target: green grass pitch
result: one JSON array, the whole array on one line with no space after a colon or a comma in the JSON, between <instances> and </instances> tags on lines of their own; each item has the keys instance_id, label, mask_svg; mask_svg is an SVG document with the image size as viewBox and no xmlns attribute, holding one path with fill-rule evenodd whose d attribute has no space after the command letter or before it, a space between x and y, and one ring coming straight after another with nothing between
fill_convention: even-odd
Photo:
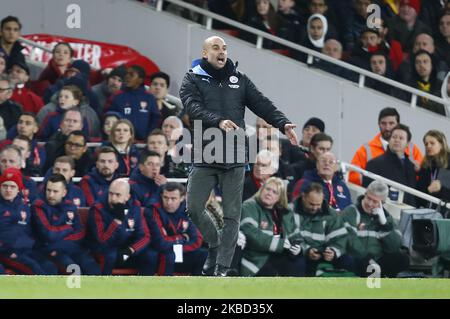
<instances>
[{"instance_id":1,"label":"green grass pitch","mask_svg":"<svg viewBox=\"0 0 450 319\"><path fill-rule=\"evenodd\" d=\"M126 276L80 277L81 288L67 288L67 281L74 282L71 277L57 276L52 277L42 276L0 276L0 298L126 298L187 299L193 298L210 299L226 298L239 299L282 299L325 298L398 298L404 299L417 298L450 298L450 281L445 279L381 279L381 288L367 288L367 279L361 278L228 278L176 277L144 277Z\"/></svg>"}]
</instances>

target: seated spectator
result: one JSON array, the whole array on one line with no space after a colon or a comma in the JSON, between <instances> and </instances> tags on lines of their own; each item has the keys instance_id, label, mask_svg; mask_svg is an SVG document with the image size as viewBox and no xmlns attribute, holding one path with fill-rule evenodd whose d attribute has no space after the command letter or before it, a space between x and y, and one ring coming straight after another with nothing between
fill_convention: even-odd
<instances>
[{"instance_id":1,"label":"seated spectator","mask_svg":"<svg viewBox=\"0 0 450 319\"><path fill-rule=\"evenodd\" d=\"M23 198L18 194L24 189L23 181L23 177L19 169L15 168L9 168L4 170L0 178L0 210L5 213L0 214L0 240L2 244L0 248L0 262L6 267L11 269L18 274L31 275L55 275L57 271L56 267L40 253L32 248L36 240L32 237L31 224L31 216L29 206L23 202Z\"/></svg>"},{"instance_id":2,"label":"seated spectator","mask_svg":"<svg viewBox=\"0 0 450 319\"><path fill-rule=\"evenodd\" d=\"M141 206L146 207L150 207L154 202L158 201L162 186L168 182L165 176L160 174L161 159L158 153L148 150L143 150L139 158L139 163L138 168L133 171L129 181L131 188L131 193L134 199L140 202Z\"/></svg>"},{"instance_id":3,"label":"seated spectator","mask_svg":"<svg viewBox=\"0 0 450 319\"><path fill-rule=\"evenodd\" d=\"M334 154L330 152L326 152L319 156L316 165L316 169L310 170L305 172L302 178L295 187L293 195L293 201L295 201L298 196L298 189L300 192L311 183L317 183L322 185L325 198L330 207L336 210L342 210L346 207L351 204L351 197L350 192L341 175L338 171L338 167L336 158Z\"/></svg>"},{"instance_id":4,"label":"seated spectator","mask_svg":"<svg viewBox=\"0 0 450 319\"><path fill-rule=\"evenodd\" d=\"M316 67L327 72L344 78L356 82L358 76L356 72L353 72L347 69L337 65L324 60L315 58L313 62L312 66ZM334 39L329 39L325 41L325 42L321 52L326 55L337 60L342 60L343 56L343 51L342 44L338 41Z\"/></svg>"},{"instance_id":5,"label":"seated spectator","mask_svg":"<svg viewBox=\"0 0 450 319\"><path fill-rule=\"evenodd\" d=\"M291 167L294 172L294 183L289 187L293 188L296 182L301 179L306 171L315 169L317 165L317 161L320 156L325 153L331 151L333 145L333 141L332 137L324 133L320 132L312 137L310 145L310 152L308 158L303 161L298 162L291 165ZM299 190L299 189L295 190L298 194ZM295 196L299 195L297 194Z\"/></svg>"},{"instance_id":6,"label":"seated spectator","mask_svg":"<svg viewBox=\"0 0 450 319\"><path fill-rule=\"evenodd\" d=\"M294 41L295 39L295 35L286 24L287 22L281 19L281 16L278 16L270 0L255 0L256 8L255 14L251 16L247 22L248 25L259 30L284 38L287 40ZM281 46L269 40L265 39L263 41L263 48L268 49L276 49L281 48ZM256 36L252 34L245 32L242 37L249 42L256 43Z\"/></svg>"},{"instance_id":7,"label":"seated spectator","mask_svg":"<svg viewBox=\"0 0 450 319\"><path fill-rule=\"evenodd\" d=\"M349 256L345 255L348 232L346 230L336 211L328 204L321 184L313 182L305 186L302 190L301 196L297 198L294 204L294 217L297 229L300 233L301 237L300 244L302 255L306 262L306 271L307 275L312 276L316 275L316 269L320 263L327 263L338 269L345 269L350 270L352 265Z\"/></svg>"},{"instance_id":8,"label":"seated spectator","mask_svg":"<svg viewBox=\"0 0 450 319\"><path fill-rule=\"evenodd\" d=\"M139 271L139 275L153 275L157 272L158 258L158 253L148 247L150 240L150 233L141 208L139 204L131 199L130 192L130 187L127 181L119 178L111 183L107 199L97 203L89 209L88 226L94 237L95 242L91 243L92 248L102 261L101 268L103 275L111 275L112 271L115 266L130 267L136 267Z\"/></svg>"},{"instance_id":9,"label":"seated spectator","mask_svg":"<svg viewBox=\"0 0 450 319\"><path fill-rule=\"evenodd\" d=\"M167 117L172 116L176 116L180 114L182 107L181 103L177 105L170 102L168 96L170 84L170 76L163 72L158 72L151 75L150 78L151 82L150 86L149 91L154 97L156 99L156 103L161 116L159 121L164 121Z\"/></svg>"},{"instance_id":10,"label":"seated spectator","mask_svg":"<svg viewBox=\"0 0 450 319\"><path fill-rule=\"evenodd\" d=\"M441 13L445 10L445 3L448 3L448 0L429 0L425 1L422 1L421 6L421 11L419 17L419 19L431 28L433 37L436 37L439 33L439 21Z\"/></svg>"},{"instance_id":11,"label":"seated spectator","mask_svg":"<svg viewBox=\"0 0 450 319\"><path fill-rule=\"evenodd\" d=\"M93 165L93 157L91 152L87 145L87 139L82 131L72 131L68 136L65 142L64 147L64 155L71 157L75 163L75 176L81 177L88 173L91 169Z\"/></svg>"},{"instance_id":12,"label":"seated spectator","mask_svg":"<svg viewBox=\"0 0 450 319\"><path fill-rule=\"evenodd\" d=\"M380 46L380 36L378 30L373 28L366 28L361 30L359 42L355 46L352 52L350 57L349 62L350 63L364 69L370 70L370 58L373 53L378 51L383 52L382 48Z\"/></svg>"},{"instance_id":13,"label":"seated spectator","mask_svg":"<svg viewBox=\"0 0 450 319\"><path fill-rule=\"evenodd\" d=\"M69 134L74 131L81 131L83 128L83 119L80 110L75 108L73 108L65 111L63 115L62 120L60 124L60 130L53 135L45 145L45 149L47 157L45 165L43 171L47 171L53 164L55 159L60 156L64 154L64 146Z\"/></svg>"},{"instance_id":14,"label":"seated spectator","mask_svg":"<svg viewBox=\"0 0 450 319\"><path fill-rule=\"evenodd\" d=\"M208 7L211 12L216 13L236 21L243 22L248 21L248 17L254 15L256 10L254 1L240 0L231 0L227 1L219 0L208 0ZM232 26L221 22L214 19L213 24L213 29L232 29Z\"/></svg>"},{"instance_id":15,"label":"seated spectator","mask_svg":"<svg viewBox=\"0 0 450 319\"><path fill-rule=\"evenodd\" d=\"M114 123L111 129L110 137L108 142L103 143L103 145L112 147L116 152L119 164L118 172L119 176L125 177L129 177L133 170L138 164L139 152L138 148L134 144L135 133L135 129L132 123L128 120L124 119L120 119Z\"/></svg>"},{"instance_id":16,"label":"seated spectator","mask_svg":"<svg viewBox=\"0 0 450 319\"><path fill-rule=\"evenodd\" d=\"M274 154L267 150L264 149L259 152L257 156L251 172L245 177L243 191L243 196L242 200L244 201L253 196L269 178L276 174L278 170L279 165L278 158Z\"/></svg>"},{"instance_id":17,"label":"seated spectator","mask_svg":"<svg viewBox=\"0 0 450 319\"><path fill-rule=\"evenodd\" d=\"M388 148L384 154L367 162L366 170L373 173L412 188L416 188L416 171L419 171L420 167L417 163L413 163L405 152L405 148L411 140L412 136L408 126L400 124L393 128L389 140ZM415 206L415 199L413 195L405 193L403 202L411 206ZM363 187L367 187L370 183L373 180L365 176L363 178Z\"/></svg>"},{"instance_id":18,"label":"seated spectator","mask_svg":"<svg viewBox=\"0 0 450 319\"><path fill-rule=\"evenodd\" d=\"M169 142L168 153L173 156L176 154L176 145L182 135L183 131L183 124L181 120L177 117L175 116L169 116L163 121L162 126L162 131L166 137Z\"/></svg>"},{"instance_id":19,"label":"seated spectator","mask_svg":"<svg viewBox=\"0 0 450 319\"><path fill-rule=\"evenodd\" d=\"M431 34L431 28L421 21L417 19L420 12L420 0L400 0L399 14L387 21L392 38L400 42L404 52L409 52L413 49L414 40L418 34L424 33Z\"/></svg>"},{"instance_id":20,"label":"seated spectator","mask_svg":"<svg viewBox=\"0 0 450 319\"><path fill-rule=\"evenodd\" d=\"M9 69L10 78L14 83L15 88L12 95L11 100L23 106L23 111L32 113L36 115L44 105L43 100L31 90L28 87L30 76L30 71L28 65L23 61L19 60L17 61L12 61L11 65L11 69Z\"/></svg>"},{"instance_id":21,"label":"seated spectator","mask_svg":"<svg viewBox=\"0 0 450 319\"><path fill-rule=\"evenodd\" d=\"M76 85L66 85L58 92L58 103L55 104L51 103L45 106L45 111L54 110L47 113L40 126L40 130L38 133L39 138L45 141L58 131L61 121L63 113L70 108L78 108L83 116L83 123L84 121L83 129L86 135L89 136L95 137L99 136L100 130L100 124L96 113L86 102L82 92Z\"/></svg>"},{"instance_id":22,"label":"seated spectator","mask_svg":"<svg viewBox=\"0 0 450 319\"><path fill-rule=\"evenodd\" d=\"M384 48L384 52L388 52L387 56L388 56L390 60L392 65L393 71L397 71L402 63L404 59L403 50L401 45L399 41L392 39L390 34L388 25L386 23L385 19L380 19L375 21L379 23L378 27L380 38L380 47Z\"/></svg>"},{"instance_id":23,"label":"seated spectator","mask_svg":"<svg viewBox=\"0 0 450 319\"><path fill-rule=\"evenodd\" d=\"M373 2L372 0L354 0L351 4L351 8L345 12L346 18L344 22L344 28L342 33L343 42L345 51L351 52L357 44L361 37L361 33L367 26L368 17L369 13L367 9Z\"/></svg>"},{"instance_id":24,"label":"seated spectator","mask_svg":"<svg viewBox=\"0 0 450 319\"><path fill-rule=\"evenodd\" d=\"M67 68L62 78L61 78L53 85L47 88L43 96L44 102L49 103L53 101L57 98L57 94L61 88L67 85L75 85L79 87L82 91L87 100L87 102L97 114L97 116L101 116L102 112L97 98L90 88L89 84L90 70L90 65L83 60L76 60L71 63L70 68ZM46 112L42 110L38 114L38 119L40 123L45 116Z\"/></svg>"},{"instance_id":25,"label":"seated spectator","mask_svg":"<svg viewBox=\"0 0 450 319\"><path fill-rule=\"evenodd\" d=\"M80 184L86 200L87 206L92 206L95 202L99 202L105 199L108 193L109 187L112 181L118 178L117 170L119 165L118 162L117 155L113 148L107 146L103 146L98 150L95 167L87 175L83 176Z\"/></svg>"},{"instance_id":26,"label":"seated spectator","mask_svg":"<svg viewBox=\"0 0 450 319\"><path fill-rule=\"evenodd\" d=\"M155 152L160 155L161 161L160 173L168 178L187 178L188 174L189 166L183 163L177 163L173 160L172 156L168 154L169 141L161 129L154 129L149 135L147 139L147 149Z\"/></svg>"},{"instance_id":27,"label":"seated spectator","mask_svg":"<svg viewBox=\"0 0 450 319\"><path fill-rule=\"evenodd\" d=\"M38 168L41 177L46 161L46 156L45 147L38 144L36 135L39 129L36 117L33 113L23 112L20 116L16 126L11 128L8 132L7 139L8 137L9 142L17 136L23 136L28 138L31 142L30 156L28 159L27 166L30 167L32 166Z\"/></svg>"},{"instance_id":28,"label":"seated spectator","mask_svg":"<svg viewBox=\"0 0 450 319\"><path fill-rule=\"evenodd\" d=\"M413 87L421 91L440 97L441 92L442 82L437 77L436 63L432 55L424 50L419 50L413 57L414 64L412 74L412 80L410 84ZM421 107L442 115L446 115L445 109L443 105L419 96L417 105Z\"/></svg>"},{"instance_id":29,"label":"seated spectator","mask_svg":"<svg viewBox=\"0 0 450 319\"><path fill-rule=\"evenodd\" d=\"M305 149L305 150L309 151L310 143L313 136L318 133L321 132L323 133L325 130L325 124L321 119L314 117L312 117L305 122L303 126L302 133L302 137L300 142L300 147Z\"/></svg>"},{"instance_id":30,"label":"seated spectator","mask_svg":"<svg viewBox=\"0 0 450 319\"><path fill-rule=\"evenodd\" d=\"M103 121L102 130L102 141L106 141L110 140L111 131L114 124L116 122L122 118L120 114L116 112L110 112L112 111L105 113Z\"/></svg>"},{"instance_id":31,"label":"seated spectator","mask_svg":"<svg viewBox=\"0 0 450 319\"><path fill-rule=\"evenodd\" d=\"M425 50L433 56L434 60L434 66L436 70L436 75L439 80L443 80L448 72L449 71L449 67L445 60L436 54L436 49L435 45L434 40L431 36L425 33L417 35L417 36L414 42L414 46L412 52L409 59L405 60L400 66L397 76L399 81L409 85L412 80L412 73L414 65L414 56L421 50Z\"/></svg>"},{"instance_id":32,"label":"seated spectator","mask_svg":"<svg viewBox=\"0 0 450 319\"><path fill-rule=\"evenodd\" d=\"M440 170L450 170L450 151L445 134L437 130L429 130L424 136L423 140L425 148L425 156L418 174L417 189L432 196L436 197L446 202L450 202L450 189L441 181L441 177L439 175ZM424 200L418 198L418 204L425 207L430 207L432 204ZM450 181L447 181L447 186Z\"/></svg>"},{"instance_id":33,"label":"seated spectator","mask_svg":"<svg viewBox=\"0 0 450 319\"><path fill-rule=\"evenodd\" d=\"M44 82L41 86L41 94L43 95L45 89L49 86L54 84L64 75L71 64L71 60L74 56L74 51L70 44L66 42L58 42L53 48L52 53L52 57L48 63L46 67L41 73L38 79L39 82Z\"/></svg>"},{"instance_id":34,"label":"seated spectator","mask_svg":"<svg viewBox=\"0 0 450 319\"><path fill-rule=\"evenodd\" d=\"M391 66L390 61L385 54L376 52L371 55L370 60L370 71L381 76L385 77L389 79L393 79L394 77L393 71ZM366 78L366 86L374 89L388 95L393 95L394 91L393 87L381 81L375 80L376 79Z\"/></svg>"},{"instance_id":35,"label":"seated spectator","mask_svg":"<svg viewBox=\"0 0 450 319\"><path fill-rule=\"evenodd\" d=\"M328 36L331 38L337 38L337 18L334 10L330 8L328 0L307 0L308 9L308 13L303 19L303 21L307 21L312 14L318 14L322 15L326 18L328 26Z\"/></svg>"},{"instance_id":36,"label":"seated spectator","mask_svg":"<svg viewBox=\"0 0 450 319\"><path fill-rule=\"evenodd\" d=\"M10 69L12 65L12 61L20 61L25 62L25 57L22 52L25 48L20 44L19 39L21 35L22 24L17 17L13 16L8 16L1 20L0 25L0 56L4 57L6 61L6 70Z\"/></svg>"},{"instance_id":37,"label":"seated spectator","mask_svg":"<svg viewBox=\"0 0 450 319\"><path fill-rule=\"evenodd\" d=\"M21 171L24 160L21 151L17 146L13 145L8 145L0 151L0 167L2 174L7 169L12 167ZM29 177L24 175L21 172L23 186L20 193L22 199L25 204L30 204L36 199L38 195L36 182Z\"/></svg>"},{"instance_id":38,"label":"seated spectator","mask_svg":"<svg viewBox=\"0 0 450 319\"><path fill-rule=\"evenodd\" d=\"M122 87L126 71L126 67L124 65L120 65L112 70L106 77L106 79L100 83L92 87L92 92L96 95L99 102L101 113L103 114L105 109L109 108L110 100L112 100L113 96L119 93Z\"/></svg>"},{"instance_id":39,"label":"seated spectator","mask_svg":"<svg viewBox=\"0 0 450 319\"><path fill-rule=\"evenodd\" d=\"M145 71L141 66L133 65L127 69L124 85L125 87L123 92L116 95L113 99L110 107L108 111L113 111L117 112L132 123L136 131L135 134L136 139L143 141L153 129L157 127L160 122L160 116L155 99L150 93L146 92L144 85L144 81L146 77Z\"/></svg>"},{"instance_id":40,"label":"seated spectator","mask_svg":"<svg viewBox=\"0 0 450 319\"><path fill-rule=\"evenodd\" d=\"M20 115L22 111L22 106L16 103L11 100L14 88L14 83L8 75L2 74L0 77L0 116L3 120L5 129L8 130L17 124Z\"/></svg>"},{"instance_id":41,"label":"seated spectator","mask_svg":"<svg viewBox=\"0 0 450 319\"><path fill-rule=\"evenodd\" d=\"M380 268L382 277L391 277L395 278L397 274L408 269L409 265L409 257L400 250L401 246L401 234L396 225L392 217L389 213L383 206L389 192L387 185L378 181L373 181L368 186L365 195L361 195L357 200L357 203L346 208L341 215L349 235L348 242L348 253L353 257L353 272L362 277L367 277L368 273L367 268L370 264L376 263Z\"/></svg>"},{"instance_id":42,"label":"seated spectator","mask_svg":"<svg viewBox=\"0 0 450 319\"><path fill-rule=\"evenodd\" d=\"M277 14L280 18L280 20L285 22L280 26L286 30L280 30L279 34L289 35L287 39L295 43L301 43L304 36L304 32L305 24L302 18L299 13L296 9L296 0L278 0L278 7Z\"/></svg>"},{"instance_id":43,"label":"seated spectator","mask_svg":"<svg viewBox=\"0 0 450 319\"><path fill-rule=\"evenodd\" d=\"M303 258L298 255L301 253L301 246L299 245L300 237L295 235L296 227L292 210L288 207L286 191L283 181L275 176L267 180L261 188L254 196L243 203L240 229L245 237L245 245L243 249L243 256L241 262L240 274L243 276L303 276L305 269L305 262Z\"/></svg>"},{"instance_id":44,"label":"seated spectator","mask_svg":"<svg viewBox=\"0 0 450 319\"><path fill-rule=\"evenodd\" d=\"M82 207L87 207L86 200L85 196L81 188L74 184L72 179L75 175L75 162L72 157L66 156L61 156L56 159L53 167L49 169L44 179L44 186L50 176L54 174L60 174L65 177L66 183L66 194L63 198L72 202L77 208ZM41 198L45 198L45 187L41 187Z\"/></svg>"},{"instance_id":45,"label":"seated spectator","mask_svg":"<svg viewBox=\"0 0 450 319\"><path fill-rule=\"evenodd\" d=\"M358 148L352 159L351 164L365 169L368 161L377 157L385 153L392 130L395 127L400 123L400 116L395 108L386 107L381 110L378 117L379 133L370 141ZM405 150L405 153L415 162L419 165L422 162L423 156L418 146L411 142ZM359 185L362 185L362 176L358 173L350 170L349 178L349 182Z\"/></svg>"},{"instance_id":46,"label":"seated spectator","mask_svg":"<svg viewBox=\"0 0 450 319\"><path fill-rule=\"evenodd\" d=\"M37 235L37 248L44 255L63 269L62 274L71 273L68 267L75 264L79 266L83 275L100 275L100 267L91 256L88 250L82 246L82 242L87 234L84 226L77 211L77 206L72 202L66 198L67 190L65 177L60 174L52 174L45 183L45 196L41 199L36 200L32 206L32 215Z\"/></svg>"},{"instance_id":47,"label":"seated spectator","mask_svg":"<svg viewBox=\"0 0 450 319\"><path fill-rule=\"evenodd\" d=\"M40 167L36 165L30 160L31 156L31 152L32 146L31 142L29 138L25 136L18 135L13 139L11 144L17 146L21 151L23 159L22 167L22 171L25 176L36 177L42 176L40 169Z\"/></svg>"},{"instance_id":48,"label":"seated spectator","mask_svg":"<svg viewBox=\"0 0 450 319\"><path fill-rule=\"evenodd\" d=\"M146 218L148 221L148 214L152 214L157 226L157 231L152 234L152 246L156 243L158 250L166 256L164 274L171 275L175 272L178 273L187 273L196 276L202 275L202 271L207 255L207 250L202 247L203 237L197 228L187 215L185 201L185 187L179 183L169 182L162 187L160 199L154 203L152 207L146 211ZM182 245L182 262L175 262L174 245Z\"/></svg>"},{"instance_id":49,"label":"seated spectator","mask_svg":"<svg viewBox=\"0 0 450 319\"><path fill-rule=\"evenodd\" d=\"M450 50L450 9L443 12L439 20L439 33L437 37L438 41L437 42L437 51L438 55L446 62L449 67L450 65L450 57L448 53Z\"/></svg>"},{"instance_id":50,"label":"seated spectator","mask_svg":"<svg viewBox=\"0 0 450 319\"><path fill-rule=\"evenodd\" d=\"M6 73L6 58L5 56L0 54L0 75Z\"/></svg>"},{"instance_id":51,"label":"seated spectator","mask_svg":"<svg viewBox=\"0 0 450 319\"><path fill-rule=\"evenodd\" d=\"M328 24L326 19L323 15L319 14L314 14L309 17L307 23L306 32L306 36L301 45L318 52L321 52L325 42L329 38L328 34ZM308 60L308 56L304 53L299 53L299 60L305 63L312 64L313 60Z\"/></svg>"}]
</instances>

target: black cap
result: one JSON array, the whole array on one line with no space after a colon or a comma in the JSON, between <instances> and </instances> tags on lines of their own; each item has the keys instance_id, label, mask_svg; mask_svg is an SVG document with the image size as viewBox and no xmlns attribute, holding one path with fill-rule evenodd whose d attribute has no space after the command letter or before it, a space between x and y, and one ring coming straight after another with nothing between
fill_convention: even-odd
<instances>
[{"instance_id":1,"label":"black cap","mask_svg":"<svg viewBox=\"0 0 450 319\"><path fill-rule=\"evenodd\" d=\"M311 125L316 127L322 132L326 131L325 130L325 126L324 122L320 119L315 117L313 117L306 121L303 127L304 130L306 127Z\"/></svg>"},{"instance_id":2,"label":"black cap","mask_svg":"<svg viewBox=\"0 0 450 319\"><path fill-rule=\"evenodd\" d=\"M10 65L11 67L10 69L15 65L19 67L25 71L29 76L30 74L30 70L27 64L24 60L18 59L17 60L13 60Z\"/></svg>"},{"instance_id":3,"label":"black cap","mask_svg":"<svg viewBox=\"0 0 450 319\"><path fill-rule=\"evenodd\" d=\"M126 72L126 67L125 65L121 65L115 68L109 73L107 77L109 78L113 76L116 76L122 79L123 80L125 76Z\"/></svg>"}]
</instances>

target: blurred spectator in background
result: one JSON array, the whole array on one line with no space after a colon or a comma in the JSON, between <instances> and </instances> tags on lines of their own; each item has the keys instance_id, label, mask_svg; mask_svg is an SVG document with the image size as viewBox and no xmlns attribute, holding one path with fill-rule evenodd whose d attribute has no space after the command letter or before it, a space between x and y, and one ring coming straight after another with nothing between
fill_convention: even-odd
<instances>
[{"instance_id":1,"label":"blurred spectator in background","mask_svg":"<svg viewBox=\"0 0 450 319\"><path fill-rule=\"evenodd\" d=\"M44 105L43 100L31 90L27 87L30 77L30 71L28 66L25 61L18 60L18 61L11 61L11 68L9 69L10 79L14 82L15 86L11 100L23 106L23 111L27 112L31 112L37 114Z\"/></svg>"},{"instance_id":2,"label":"blurred spectator in background","mask_svg":"<svg viewBox=\"0 0 450 319\"><path fill-rule=\"evenodd\" d=\"M98 84L92 87L92 92L96 95L99 102L100 108L103 114L105 109L107 109L106 103L110 103L112 98L115 94L119 93L122 87L126 71L126 68L123 64L111 70L107 75L105 80Z\"/></svg>"},{"instance_id":3,"label":"blurred spectator in background","mask_svg":"<svg viewBox=\"0 0 450 319\"><path fill-rule=\"evenodd\" d=\"M450 180L442 180L443 176L439 174L441 170L450 170L450 151L446 137L443 133L437 130L430 130L424 135L423 140L425 148L425 156L418 174L417 188L422 192L429 194L446 202L450 202L450 188L447 186L450 185ZM425 207L430 207L432 204L422 199L418 198L418 205Z\"/></svg>"},{"instance_id":4,"label":"blurred spectator in background","mask_svg":"<svg viewBox=\"0 0 450 319\"><path fill-rule=\"evenodd\" d=\"M10 69L12 65L12 61L20 61L25 62L25 55L21 52L25 49L19 42L19 38L21 34L22 25L18 18L13 16L8 16L1 20L0 25L0 55L4 57L6 61L6 70Z\"/></svg>"},{"instance_id":5,"label":"blurred spectator in background","mask_svg":"<svg viewBox=\"0 0 450 319\"><path fill-rule=\"evenodd\" d=\"M440 57L446 62L449 67L450 65L450 53L449 55L450 49L450 9L447 9L441 16L439 20L439 32L436 37L437 41L437 52Z\"/></svg>"},{"instance_id":6,"label":"blurred spectator in background","mask_svg":"<svg viewBox=\"0 0 450 319\"><path fill-rule=\"evenodd\" d=\"M74 57L74 51L68 42L58 42L53 48L52 53L52 57L48 63L46 67L41 73L38 79L39 85L39 92L43 95L44 91L47 87L56 83L59 79L63 77L67 69L70 67L72 58Z\"/></svg>"},{"instance_id":7,"label":"blurred spectator in background","mask_svg":"<svg viewBox=\"0 0 450 319\"><path fill-rule=\"evenodd\" d=\"M161 115L160 121L164 121L167 117L172 116L176 116L180 114L182 108L182 104L175 104L171 102L168 98L168 94L170 85L170 76L163 72L159 72L152 74L150 78L151 82L150 86L149 91L155 97L158 109Z\"/></svg>"},{"instance_id":8,"label":"blurred spectator in background","mask_svg":"<svg viewBox=\"0 0 450 319\"><path fill-rule=\"evenodd\" d=\"M11 99L15 85L10 76L1 73L0 78L0 116L3 120L5 129L8 130L17 124L20 115L22 111L22 106L12 101Z\"/></svg>"}]
</instances>

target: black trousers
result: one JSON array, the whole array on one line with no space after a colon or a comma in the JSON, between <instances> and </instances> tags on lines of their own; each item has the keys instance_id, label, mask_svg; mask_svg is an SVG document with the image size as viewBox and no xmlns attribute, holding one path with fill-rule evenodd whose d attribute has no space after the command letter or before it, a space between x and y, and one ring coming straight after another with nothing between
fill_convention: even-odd
<instances>
[{"instance_id":1,"label":"black trousers","mask_svg":"<svg viewBox=\"0 0 450 319\"><path fill-rule=\"evenodd\" d=\"M255 276L264 277L285 276L288 277L301 277L305 275L306 264L304 257L295 256L291 256L285 253L281 254L271 254L271 255L266 263Z\"/></svg>"}]
</instances>

